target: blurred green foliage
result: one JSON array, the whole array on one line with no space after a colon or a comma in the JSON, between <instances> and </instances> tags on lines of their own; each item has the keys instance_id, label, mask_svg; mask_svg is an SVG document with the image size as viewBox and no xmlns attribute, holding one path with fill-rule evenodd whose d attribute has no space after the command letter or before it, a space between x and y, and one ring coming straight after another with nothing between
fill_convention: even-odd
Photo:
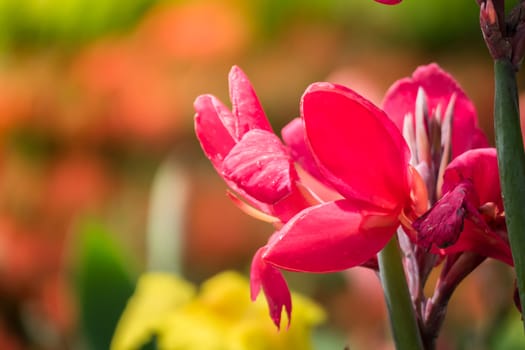
<instances>
[{"instance_id":1,"label":"blurred green foliage","mask_svg":"<svg viewBox=\"0 0 525 350\"><path fill-rule=\"evenodd\" d=\"M137 20L156 0L133 0L119 1L97 0L0 0L0 26L2 30L0 34L0 46L5 47L59 45L67 46L84 42L106 33L125 29L134 24Z\"/></svg>"},{"instance_id":2,"label":"blurred green foliage","mask_svg":"<svg viewBox=\"0 0 525 350\"><path fill-rule=\"evenodd\" d=\"M251 3L260 29L265 36L277 35L283 27L299 20L324 23L333 26L343 26L346 30L348 41L364 40L380 41L401 46L409 46L432 50L448 48L452 45L461 45L466 47L483 44L478 21L479 8L475 1L444 0L436 1L406 1L396 6L387 6L364 0L357 1L339 0L311 0L306 2L298 0L256 0Z\"/></svg>"},{"instance_id":3,"label":"blurred green foliage","mask_svg":"<svg viewBox=\"0 0 525 350\"><path fill-rule=\"evenodd\" d=\"M135 279L131 271L130 259L126 258L122 246L113 239L110 234L100 223L93 221L87 221L81 224L79 231L80 235L78 243L75 277L75 283L80 313L80 321L84 336L87 343L88 349L99 350L108 349L117 323L124 308L129 298L133 293L135 285Z\"/></svg>"}]
</instances>

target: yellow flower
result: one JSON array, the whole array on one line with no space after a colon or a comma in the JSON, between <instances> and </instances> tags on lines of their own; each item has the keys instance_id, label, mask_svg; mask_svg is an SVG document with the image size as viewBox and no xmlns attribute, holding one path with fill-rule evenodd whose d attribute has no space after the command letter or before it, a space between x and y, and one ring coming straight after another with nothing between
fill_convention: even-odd
<instances>
[{"instance_id":1,"label":"yellow flower","mask_svg":"<svg viewBox=\"0 0 525 350\"><path fill-rule=\"evenodd\" d=\"M304 297L292 293L294 304L294 319L289 329L278 331L269 316L266 303L260 298L255 302L250 302L248 281L239 273L228 271L215 276L203 283L198 294L194 293L194 287L173 275L156 273L143 275L140 280L135 294L130 300L117 328L112 344L111 350L131 350L138 349L149 340L151 336L156 335L158 348L165 350L224 350L303 349L307 350L312 348L310 336L313 326L321 323L325 317L324 311L315 303Z\"/></svg>"}]
</instances>

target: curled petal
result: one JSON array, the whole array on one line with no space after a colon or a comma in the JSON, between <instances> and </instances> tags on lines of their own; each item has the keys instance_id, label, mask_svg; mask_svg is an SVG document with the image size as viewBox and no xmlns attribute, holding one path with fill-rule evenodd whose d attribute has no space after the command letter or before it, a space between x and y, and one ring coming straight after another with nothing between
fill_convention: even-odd
<instances>
[{"instance_id":1,"label":"curled petal","mask_svg":"<svg viewBox=\"0 0 525 350\"><path fill-rule=\"evenodd\" d=\"M285 308L287 314L289 327L291 319L292 302L290 292L286 282L280 271L263 260L262 256L267 248L266 246L259 249L254 256L252 262L250 274L250 279L251 299L255 301L262 287L269 307L270 316L277 328L280 328L282 308Z\"/></svg>"},{"instance_id":2,"label":"curled petal","mask_svg":"<svg viewBox=\"0 0 525 350\"><path fill-rule=\"evenodd\" d=\"M240 142L235 145L223 162L223 174L225 178L233 182L249 195L258 200L265 203L272 204L277 202L286 196L292 191L293 183L297 179L297 175L287 151L277 136L271 132L260 130L251 130L243 136Z\"/></svg>"},{"instance_id":3,"label":"curled petal","mask_svg":"<svg viewBox=\"0 0 525 350\"><path fill-rule=\"evenodd\" d=\"M353 203L347 200L339 200L308 208L299 213L280 229L269 243L268 248L262 257L265 261L287 270L307 272L330 272L343 270L363 263L373 257L385 245L395 232L399 224L398 219L390 214L376 209L366 210L366 204L360 203Z\"/></svg>"},{"instance_id":4,"label":"curled petal","mask_svg":"<svg viewBox=\"0 0 525 350\"><path fill-rule=\"evenodd\" d=\"M408 165L410 157L408 148L401 134L396 127L380 109L353 91L342 86L328 83L315 83L308 88L302 98L301 108L306 130L307 138L322 174L343 196L368 202L388 210L399 210L409 198L409 186Z\"/></svg>"},{"instance_id":5,"label":"curled petal","mask_svg":"<svg viewBox=\"0 0 525 350\"><path fill-rule=\"evenodd\" d=\"M239 140L247 131L254 129L259 129L269 131L273 131L268 120L253 88L252 85L243 71L238 66L233 66L229 74L229 79L230 97L232 104L232 109L236 124L236 131L235 135Z\"/></svg>"},{"instance_id":6,"label":"curled petal","mask_svg":"<svg viewBox=\"0 0 525 350\"><path fill-rule=\"evenodd\" d=\"M463 230L465 219L469 217L475 218L482 226L483 220L477 210L479 202L472 183L470 180L465 180L452 190L447 193L427 212L413 223L413 227L418 233L417 243L427 249L433 244L441 248L447 247L455 243L458 239L460 234Z\"/></svg>"},{"instance_id":7,"label":"curled petal","mask_svg":"<svg viewBox=\"0 0 525 350\"><path fill-rule=\"evenodd\" d=\"M451 97L455 95L453 131L452 139L453 141L452 156L455 157L469 149L488 146L488 142L485 136L478 127L477 120L477 115L473 104L452 76L440 68L436 63L418 67L410 77L399 80L392 85L385 96L383 103L383 109L401 131L403 127L403 121L407 113L415 115L415 103L418 89L423 88L427 97L428 108L430 113L434 113L439 105L442 111L447 107Z\"/></svg>"},{"instance_id":8,"label":"curled petal","mask_svg":"<svg viewBox=\"0 0 525 350\"><path fill-rule=\"evenodd\" d=\"M453 189L463 180L468 179L472 182L479 197L480 204L491 202L496 203L499 208L503 208L502 201L496 150L495 148L481 148L466 152L455 159L448 165L444 174L443 188L443 194Z\"/></svg>"},{"instance_id":9,"label":"curled petal","mask_svg":"<svg viewBox=\"0 0 525 350\"><path fill-rule=\"evenodd\" d=\"M235 122L232 114L217 98L211 95L201 95L194 101L194 106L196 113L194 121L195 131L205 153L217 170L220 170L222 161L233 147L238 140L235 138Z\"/></svg>"}]
</instances>

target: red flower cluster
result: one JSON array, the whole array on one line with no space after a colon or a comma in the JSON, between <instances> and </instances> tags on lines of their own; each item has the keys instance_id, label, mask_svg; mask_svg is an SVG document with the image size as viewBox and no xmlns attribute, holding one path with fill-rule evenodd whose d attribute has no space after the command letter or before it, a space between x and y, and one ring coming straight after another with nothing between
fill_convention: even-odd
<instances>
[{"instance_id":1,"label":"red flower cluster","mask_svg":"<svg viewBox=\"0 0 525 350\"><path fill-rule=\"evenodd\" d=\"M252 299L256 297L262 287L267 298L272 319L279 327L282 308L286 309L290 320L291 307L290 292L279 269L317 273L338 271L359 265L373 266L376 255L397 232L410 238L410 247L420 247L434 254L445 256L467 251L513 264L504 226L495 150L489 148L485 137L477 124L476 112L471 102L453 78L434 64L417 68L412 77L397 81L386 94L383 110L347 87L324 82L311 84L306 90L300 102L301 118L295 119L282 130L284 143L274 134L252 87L244 73L236 66L230 72L230 96L233 107L231 111L212 95L199 96L195 103L195 127L197 136L208 158L235 194L231 197L244 210L274 223L277 229L266 244L254 256L251 272Z\"/></svg>"}]
</instances>

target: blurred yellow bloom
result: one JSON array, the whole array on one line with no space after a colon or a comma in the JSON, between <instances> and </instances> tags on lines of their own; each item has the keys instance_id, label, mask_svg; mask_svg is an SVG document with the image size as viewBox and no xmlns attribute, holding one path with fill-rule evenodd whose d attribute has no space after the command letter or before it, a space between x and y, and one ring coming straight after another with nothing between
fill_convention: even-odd
<instances>
[{"instance_id":1,"label":"blurred yellow bloom","mask_svg":"<svg viewBox=\"0 0 525 350\"><path fill-rule=\"evenodd\" d=\"M228 271L219 274L204 282L197 294L193 285L171 274L159 273L144 274L140 279L135 292L121 318L112 341L111 350L137 350L155 334L159 350L222 350L311 349L311 331L314 326L320 324L325 318L324 312L318 305L304 297L293 293L294 307L294 319L289 329L278 331L269 317L266 303L259 297L256 302L250 302L248 281L239 273Z\"/></svg>"}]
</instances>

